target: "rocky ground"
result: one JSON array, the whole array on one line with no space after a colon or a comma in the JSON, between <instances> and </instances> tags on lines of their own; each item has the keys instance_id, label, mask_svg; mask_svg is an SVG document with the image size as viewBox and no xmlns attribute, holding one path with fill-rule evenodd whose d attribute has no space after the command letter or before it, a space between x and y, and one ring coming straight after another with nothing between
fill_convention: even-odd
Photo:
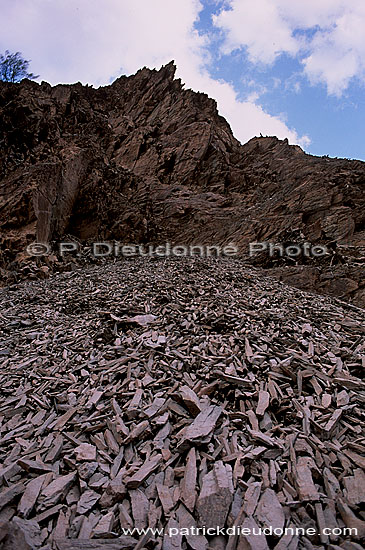
<instances>
[{"instance_id":1,"label":"rocky ground","mask_svg":"<svg viewBox=\"0 0 365 550\"><path fill-rule=\"evenodd\" d=\"M139 259L119 261L53 275L49 279L15 284L0 290L1 309L0 372L0 549L5 550L147 549L288 550L360 550L365 539L364 381L365 347L364 311L331 298L306 293L269 278L236 259L212 260L196 259ZM275 534L194 533L192 528L276 528ZM159 533L127 533L126 529L162 529ZM294 528L313 529L304 535L297 535ZM336 530L330 535L322 531L325 527Z\"/></svg>"}]
</instances>

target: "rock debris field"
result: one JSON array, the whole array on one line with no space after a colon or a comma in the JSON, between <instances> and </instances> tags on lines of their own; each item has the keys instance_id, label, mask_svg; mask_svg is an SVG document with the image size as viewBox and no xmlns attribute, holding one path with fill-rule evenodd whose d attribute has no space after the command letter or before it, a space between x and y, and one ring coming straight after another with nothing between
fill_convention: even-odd
<instances>
[{"instance_id":1,"label":"rock debris field","mask_svg":"<svg viewBox=\"0 0 365 550\"><path fill-rule=\"evenodd\" d=\"M0 372L0 546L1 550L152 549L173 550L362 549L365 535L365 475L364 400L365 334L364 311L327 297L309 294L262 276L259 271L234 259L139 259L83 268L53 276L46 280L20 283L0 290L1 309Z\"/></svg>"}]
</instances>

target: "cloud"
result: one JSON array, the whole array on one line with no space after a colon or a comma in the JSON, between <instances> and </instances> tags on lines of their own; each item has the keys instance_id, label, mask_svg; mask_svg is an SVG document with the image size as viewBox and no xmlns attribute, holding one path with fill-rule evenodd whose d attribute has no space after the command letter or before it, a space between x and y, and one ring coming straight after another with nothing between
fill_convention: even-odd
<instances>
[{"instance_id":1,"label":"cloud","mask_svg":"<svg viewBox=\"0 0 365 550\"><path fill-rule=\"evenodd\" d=\"M222 47L222 52L227 55L236 49L246 47L250 61L255 63L260 62L268 64L274 62L277 56L284 51L294 54L298 51L298 45L285 21L281 17L274 2L270 0L232 0L231 9L222 11L218 16L213 16L213 20L216 26L221 28L227 35Z\"/></svg>"},{"instance_id":2,"label":"cloud","mask_svg":"<svg viewBox=\"0 0 365 550\"><path fill-rule=\"evenodd\" d=\"M269 115L255 101L257 96L251 95L251 99L244 101L239 101L236 93L231 85L223 81L213 80L207 72L201 71L191 80L192 88L204 91L217 100L220 113L229 121L234 134L240 141L244 143L253 137L261 133L264 135L275 135L281 139L288 138L289 142L293 144L298 143L304 148L308 147L310 143L310 138L306 136L299 137L296 131L288 127L283 119Z\"/></svg>"},{"instance_id":3,"label":"cloud","mask_svg":"<svg viewBox=\"0 0 365 550\"><path fill-rule=\"evenodd\" d=\"M354 77L365 82L365 5L357 2L354 9L350 9L337 18L335 25L329 30L316 33L311 43L310 54L303 61L305 71L312 83L325 82L330 94L340 96L346 89Z\"/></svg>"},{"instance_id":4,"label":"cloud","mask_svg":"<svg viewBox=\"0 0 365 550\"><path fill-rule=\"evenodd\" d=\"M312 84L324 83L327 87L328 93L339 96L344 92L354 77L365 82L365 4L358 0L306 0L306 2L295 2L291 0L257 0L253 3L249 0L230 0L220 14L214 17L214 25L224 33L225 38L221 50L223 54L228 54L237 49L245 48L251 62L258 64L273 64L283 53L301 60L304 73Z\"/></svg>"},{"instance_id":5,"label":"cloud","mask_svg":"<svg viewBox=\"0 0 365 550\"><path fill-rule=\"evenodd\" d=\"M201 4L196 0L186 0L182 3L165 0L102 0L64 0L57 2L40 0L3 0L0 17L7 25L2 24L1 43L9 49L22 49L25 55L32 58L34 69L52 83L80 81L84 83L107 84L113 74L119 76L122 72L131 73L145 65L154 66L171 60L173 54L185 56L190 54L202 56L206 40L191 28L198 15Z\"/></svg>"},{"instance_id":6,"label":"cloud","mask_svg":"<svg viewBox=\"0 0 365 550\"><path fill-rule=\"evenodd\" d=\"M302 138L282 120L267 113L257 103L258 97L253 96L247 101L239 101L233 86L226 82L213 79L207 69L215 53L209 50L210 37L197 31L194 26L203 7L201 0L173 1L169 0L64 0L57 2L46 0L2 0L0 49L20 50L27 59L32 59L31 69L52 84L78 82L93 84L97 86L106 84L121 74L131 74L144 66L157 68L174 58L178 67L178 76L192 89L205 92L217 100L220 113L228 119L237 138L244 142L261 132L270 135L276 135L280 138L288 137L292 143L308 144L308 138ZM291 40L294 48L295 43L283 25L277 33L277 41L285 48ZM257 48L258 55L263 55L263 42Z\"/></svg>"}]
</instances>

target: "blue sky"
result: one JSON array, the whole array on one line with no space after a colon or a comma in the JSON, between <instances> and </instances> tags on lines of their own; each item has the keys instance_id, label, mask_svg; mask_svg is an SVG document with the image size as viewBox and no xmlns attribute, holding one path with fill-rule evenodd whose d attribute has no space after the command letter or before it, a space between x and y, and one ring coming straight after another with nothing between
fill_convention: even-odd
<instances>
[{"instance_id":1,"label":"blue sky","mask_svg":"<svg viewBox=\"0 0 365 550\"><path fill-rule=\"evenodd\" d=\"M291 143L298 143L311 154L365 159L364 133L365 33L365 3L360 0L307 0L303 2L287 0L62 0L2 0L0 50L21 51L27 59L32 59L31 70L52 84L79 81L97 86L106 84L121 74L132 74L144 66L157 68L174 58L178 68L177 74L188 88L205 92L216 99L220 113L227 118L236 137L244 142L256 135L276 135L281 138L288 137Z\"/></svg>"},{"instance_id":2,"label":"blue sky","mask_svg":"<svg viewBox=\"0 0 365 550\"><path fill-rule=\"evenodd\" d=\"M364 82L355 76L344 89L337 93L329 93L325 81L315 83L311 83L303 73L303 67L300 57L293 57L283 53L270 65L252 62L249 58L246 48L239 48L228 54L215 56L215 61L210 68L210 74L217 79L223 79L231 83L237 91L239 98L243 100L256 94L258 103L270 114L280 117L297 130L298 134L308 136L311 143L305 143L305 150L312 154L365 159L365 95ZM220 49L225 38L213 24L212 18L221 11L217 7L218 2L206 1L196 26L200 33L209 33L212 38L212 48ZM303 34L310 38L315 32L316 27L306 30ZM363 20L364 43L365 41L365 18ZM226 7L234 3L225 2Z\"/></svg>"}]
</instances>

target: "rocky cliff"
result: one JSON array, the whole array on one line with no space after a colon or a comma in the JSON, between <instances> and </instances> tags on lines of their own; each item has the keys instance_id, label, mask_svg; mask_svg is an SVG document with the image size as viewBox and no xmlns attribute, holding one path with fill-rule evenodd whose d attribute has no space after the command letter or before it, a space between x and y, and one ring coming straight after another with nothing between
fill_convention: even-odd
<instances>
[{"instance_id":1,"label":"rocky cliff","mask_svg":"<svg viewBox=\"0 0 365 550\"><path fill-rule=\"evenodd\" d=\"M215 244L236 243L244 257L297 286L346 298L361 306L365 306L365 288L362 259L365 245L365 163L352 160L321 158L307 155L298 147L272 137L255 138L242 146L234 137L227 122L218 113L216 103L206 95L185 89L180 80L174 79L175 66L171 63L157 71L144 68L131 77L121 77L111 85L97 89L79 84L51 86L44 82L40 85L27 80L19 84L0 83L0 232L2 272L5 276L32 260L24 252L28 243L56 241L69 234L83 241L115 239L127 243L192 243ZM320 257L273 257L264 252L253 258L248 258L248 244L256 241L288 244L305 242L326 246L330 253Z\"/></svg>"}]
</instances>

